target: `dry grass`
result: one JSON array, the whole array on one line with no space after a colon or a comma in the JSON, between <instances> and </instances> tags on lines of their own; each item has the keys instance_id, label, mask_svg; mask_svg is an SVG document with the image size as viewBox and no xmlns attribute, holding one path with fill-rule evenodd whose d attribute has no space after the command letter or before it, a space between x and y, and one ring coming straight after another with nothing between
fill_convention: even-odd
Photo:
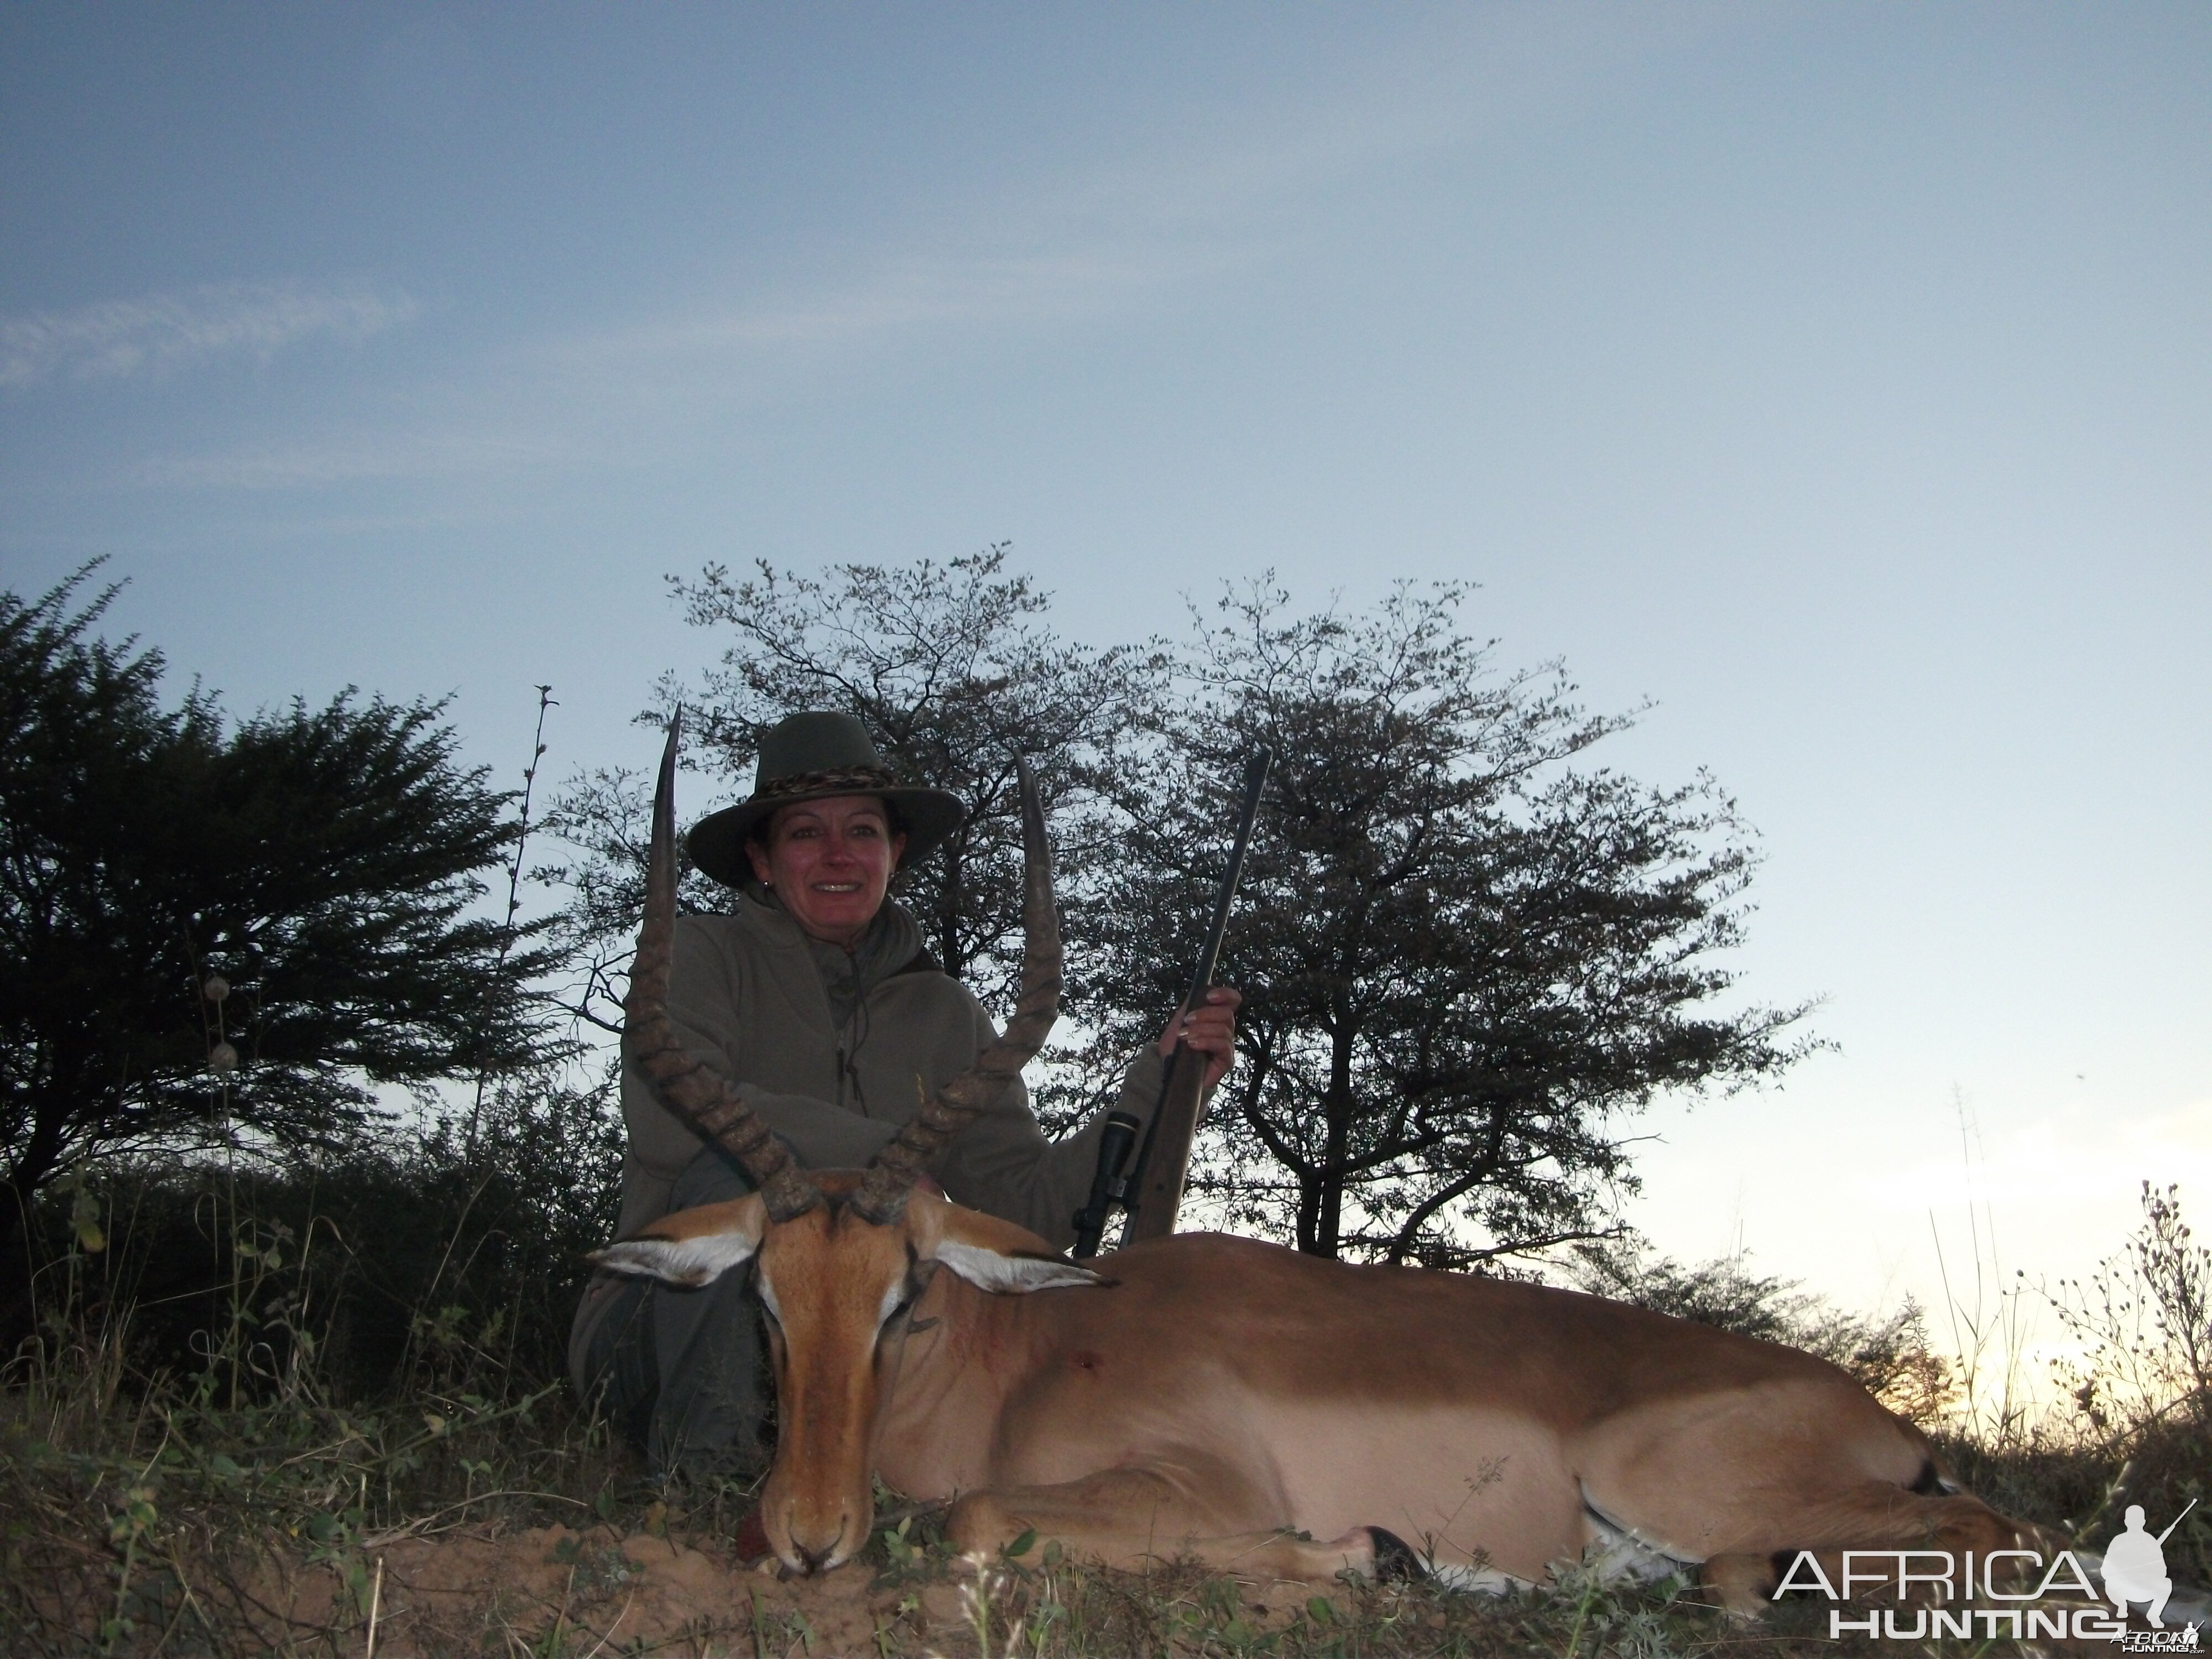
<instances>
[{"instance_id":1,"label":"dry grass","mask_svg":"<svg viewBox=\"0 0 2212 1659\"><path fill-rule=\"evenodd\" d=\"M867 1563L817 1581L786 1582L736 1562L726 1544L750 1494L738 1486L655 1486L630 1452L580 1419L543 1358L558 1346L458 1291L443 1240L413 1316L381 1326L349 1302L373 1282L337 1228L240 1210L234 1185L227 1212L209 1193L183 1208L229 1244L213 1260L215 1291L183 1325L132 1301L158 1274L130 1253L162 1248L161 1233L106 1238L112 1209L64 1194L39 1323L0 1386L0 1652L8 1655L325 1655L367 1659L458 1655L1019 1655L1546 1656L1547 1659L1852 1651L1827 1638L1825 1605L1785 1604L1759 1629L1735 1626L1680 1583L1607 1589L1572 1569L1543 1591L1504 1599L1455 1595L1433 1585L1287 1585L1237 1581L1183 1568L1138 1576L1090 1570L1035 1543L1007 1560L955 1560L924 1512L882 1529ZM2212 1477L2203 1394L2186 1369L2158 1382L2155 1285L2174 1264L2135 1252L2147 1291L2115 1280L2134 1393L2124 1421L2111 1387L2088 1394L2102 1412L2010 1426L2002 1444L1967 1431L1948 1443L1961 1474L1999 1506L2102 1542L2124 1501L2171 1516ZM2212 1524L2200 1509L2169 1545L2169 1562L2202 1583L2212 1565ZM2162 1221L2171 1249L2192 1249L2175 1212Z\"/></svg>"}]
</instances>

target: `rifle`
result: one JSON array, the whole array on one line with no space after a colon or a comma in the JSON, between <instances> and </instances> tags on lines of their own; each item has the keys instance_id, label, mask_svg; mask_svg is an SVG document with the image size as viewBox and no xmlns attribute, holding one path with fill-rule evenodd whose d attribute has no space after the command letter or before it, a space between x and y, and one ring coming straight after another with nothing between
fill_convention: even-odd
<instances>
[{"instance_id":1,"label":"rifle","mask_svg":"<svg viewBox=\"0 0 2212 1659\"><path fill-rule=\"evenodd\" d=\"M2180 1522L2197 1504L2197 1499L2193 1498L2181 1513L2170 1526L2156 1536L2156 1540L2161 1547Z\"/></svg>"},{"instance_id":2,"label":"rifle","mask_svg":"<svg viewBox=\"0 0 2212 1659\"><path fill-rule=\"evenodd\" d=\"M1133 1170L1125 1179L1121 1171L1135 1139L1136 1120L1127 1113L1111 1112L1106 1119L1089 1202L1073 1219L1077 1236L1073 1254L1078 1260L1096 1255L1112 1206L1118 1205L1127 1212L1123 1244L1173 1232L1200 1109L1206 1064L1179 1039L1164 1069L1159 1094ZM1211 986L1273 753L1261 744L1247 761L1239 821L1227 868L1217 895L1209 928L1178 1009L1191 1008Z\"/></svg>"}]
</instances>

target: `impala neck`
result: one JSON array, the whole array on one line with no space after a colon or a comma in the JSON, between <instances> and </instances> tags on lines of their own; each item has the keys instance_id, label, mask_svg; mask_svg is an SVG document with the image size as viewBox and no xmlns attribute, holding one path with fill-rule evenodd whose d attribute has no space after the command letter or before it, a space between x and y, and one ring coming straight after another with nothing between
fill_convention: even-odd
<instances>
[{"instance_id":1,"label":"impala neck","mask_svg":"<svg viewBox=\"0 0 2212 1659\"><path fill-rule=\"evenodd\" d=\"M908 1335L891 1397L880 1409L877 1468L884 1484L917 1501L934 1500L988 1484L991 1440L1010 1392L1026 1370L1030 1354L1028 1297L995 1295L977 1290L951 1272L939 1272L915 1308L915 1324L925 1327Z\"/></svg>"}]
</instances>

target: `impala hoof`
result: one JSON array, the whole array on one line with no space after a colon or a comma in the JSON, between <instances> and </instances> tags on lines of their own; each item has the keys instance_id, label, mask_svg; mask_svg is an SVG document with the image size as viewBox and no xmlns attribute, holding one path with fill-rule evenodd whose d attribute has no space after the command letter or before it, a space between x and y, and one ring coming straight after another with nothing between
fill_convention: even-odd
<instances>
[{"instance_id":1,"label":"impala hoof","mask_svg":"<svg viewBox=\"0 0 2212 1659\"><path fill-rule=\"evenodd\" d=\"M1379 1527L1368 1528L1373 1545L1375 1579L1382 1583L1417 1581L1429 1576L1415 1551L1396 1534Z\"/></svg>"}]
</instances>

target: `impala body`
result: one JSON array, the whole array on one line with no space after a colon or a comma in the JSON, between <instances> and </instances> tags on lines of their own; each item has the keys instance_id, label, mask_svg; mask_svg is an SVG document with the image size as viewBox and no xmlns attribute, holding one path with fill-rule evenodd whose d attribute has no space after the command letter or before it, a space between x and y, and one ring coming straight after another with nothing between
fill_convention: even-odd
<instances>
[{"instance_id":1,"label":"impala body","mask_svg":"<svg viewBox=\"0 0 2212 1659\"><path fill-rule=\"evenodd\" d=\"M1411 1269L1345 1266L1246 1239L1187 1234L1139 1245L1084 1269L1012 1225L918 1193L895 1228L865 1221L844 1200L859 1176L819 1176L826 1203L794 1223L770 1224L757 1198L679 1213L604 1254L608 1265L687 1283L753 1259L771 1325L783 1427L762 1512L771 1547L799 1571L836 1566L866 1541L872 1473L912 1498L954 1500L949 1530L961 1548L993 1550L1028 1530L1115 1565L1189 1555L1258 1575L1310 1580L1416 1564L1471 1583L1530 1581L1601 1545L1620 1566L1694 1565L1731 1602L1753 1606L1797 1548L2015 1548L2023 1530L1942 1482L1925 1439L1833 1366L1801 1352L1575 1292Z\"/></svg>"},{"instance_id":2,"label":"impala body","mask_svg":"<svg viewBox=\"0 0 2212 1659\"><path fill-rule=\"evenodd\" d=\"M672 738L656 817L648 916L633 979L631 1042L673 1105L746 1163L759 1192L664 1218L595 1257L603 1267L690 1285L748 1269L769 1316L781 1428L761 1514L769 1546L791 1571L829 1570L864 1547L872 1521L872 1474L916 1498L951 1498L951 1533L963 1548L992 1550L1029 1531L1115 1565L1188 1555L1253 1574L1308 1580L1433 1566L1492 1583L1533 1579L1601 1544L1617 1565L1693 1565L1732 1606L1755 1607L1799 1549L2011 1549L2032 1534L1944 1480L1924 1438L1832 1365L1798 1352L1574 1292L1429 1271L1338 1264L1253 1241L1208 1235L1170 1236L1081 1267L1014 1224L950 1203L920 1179L927 1160L1043 1040L1057 993L1058 948L1041 816L1024 781L1029 871L1023 996L1005 1036L923 1109L866 1171L808 1172L674 1038L659 1011L672 893Z\"/></svg>"},{"instance_id":3,"label":"impala body","mask_svg":"<svg viewBox=\"0 0 2212 1659\"><path fill-rule=\"evenodd\" d=\"M1785 1464L1887 1509L1902 1487L1932 1478L1927 1446L1844 1375L1802 1354L1571 1292L1401 1268L1348 1267L1247 1240L1200 1234L1152 1242L1112 1259L1113 1285L1012 1297L945 1283L943 1325L914 1336L881 1443L879 1468L898 1489L931 1497L1057 1486L1101 1470L1210 1468L1201 1514L1166 1528L1175 1545L1212 1533L1288 1529L1338 1543L1320 1565L1332 1573L1361 1553L1361 1529L1378 1526L1411 1543L1426 1560L1534 1579L1617 1531L1680 1563L1776 1547L1751 1495L1761 1470ZM1016 1527L1038 1520L1036 1495L971 1503ZM1717 1476L1738 1501L1713 1503Z\"/></svg>"}]
</instances>

